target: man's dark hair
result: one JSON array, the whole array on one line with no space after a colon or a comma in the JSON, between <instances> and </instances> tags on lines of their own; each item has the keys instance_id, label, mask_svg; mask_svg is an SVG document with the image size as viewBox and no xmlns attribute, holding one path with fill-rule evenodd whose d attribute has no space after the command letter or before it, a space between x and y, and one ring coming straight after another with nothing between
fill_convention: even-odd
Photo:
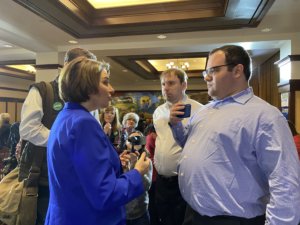
<instances>
[{"instance_id":1,"label":"man's dark hair","mask_svg":"<svg viewBox=\"0 0 300 225\"><path fill-rule=\"evenodd\" d=\"M64 62L64 63L68 63L74 59L78 57L83 56L89 59L97 60L97 57L91 52L85 49L79 48L74 48L69 50L68 50L65 55Z\"/></svg>"},{"instance_id":2,"label":"man's dark hair","mask_svg":"<svg viewBox=\"0 0 300 225\"><path fill-rule=\"evenodd\" d=\"M235 65L242 64L244 68L244 71L247 82L250 79L251 75L252 65L251 58L247 52L243 47L235 45L226 45L219 48L217 48L211 51L209 54L210 55L218 51L220 51L224 52L225 56L225 63L231 65L228 65L228 70L231 71Z\"/></svg>"}]
</instances>

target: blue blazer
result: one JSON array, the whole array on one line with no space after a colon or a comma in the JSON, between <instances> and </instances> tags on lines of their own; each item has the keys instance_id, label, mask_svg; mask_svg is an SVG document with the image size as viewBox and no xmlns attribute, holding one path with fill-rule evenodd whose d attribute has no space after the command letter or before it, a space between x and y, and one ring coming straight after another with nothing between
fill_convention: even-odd
<instances>
[{"instance_id":1,"label":"blue blazer","mask_svg":"<svg viewBox=\"0 0 300 225\"><path fill-rule=\"evenodd\" d=\"M54 123L51 129L47 149L49 182L50 190L50 200L45 225L125 225L125 210L124 205L144 192L142 177L136 169L123 174L119 158L114 148L107 137L104 133L98 121L83 107L79 104L75 103L66 103L63 110L59 114Z\"/></svg>"}]
</instances>

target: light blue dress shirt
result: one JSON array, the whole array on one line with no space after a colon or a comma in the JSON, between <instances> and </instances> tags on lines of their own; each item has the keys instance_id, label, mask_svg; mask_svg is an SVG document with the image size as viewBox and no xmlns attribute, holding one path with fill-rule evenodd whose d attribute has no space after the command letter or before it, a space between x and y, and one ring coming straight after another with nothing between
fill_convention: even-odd
<instances>
[{"instance_id":1,"label":"light blue dress shirt","mask_svg":"<svg viewBox=\"0 0 300 225\"><path fill-rule=\"evenodd\" d=\"M182 195L189 205L200 214L209 216L224 215L231 215L246 218L250 218L265 214L267 219L266 224L275 225L294 225L298 224L300 216L300 167L293 138L285 119L279 110L254 95L251 87L233 96L207 104L191 117L189 124L185 127L180 123L172 127L173 134L180 145L184 146L179 165L179 184Z\"/></svg>"}]
</instances>

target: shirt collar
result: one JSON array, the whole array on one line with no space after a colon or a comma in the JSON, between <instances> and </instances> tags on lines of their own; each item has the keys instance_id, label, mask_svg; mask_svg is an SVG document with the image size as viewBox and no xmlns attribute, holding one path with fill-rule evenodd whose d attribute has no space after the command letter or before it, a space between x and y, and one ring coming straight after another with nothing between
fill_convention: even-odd
<instances>
[{"instance_id":1,"label":"shirt collar","mask_svg":"<svg viewBox=\"0 0 300 225\"><path fill-rule=\"evenodd\" d=\"M187 101L188 97L185 93L181 101L181 102L185 103ZM170 107L174 104L168 101L166 101L168 107Z\"/></svg>"},{"instance_id":2,"label":"shirt collar","mask_svg":"<svg viewBox=\"0 0 300 225\"><path fill-rule=\"evenodd\" d=\"M240 104L244 104L250 100L253 96L253 91L251 87L248 87L248 88L238 93L220 100L214 100L211 102L214 106L218 106L226 104L232 102L236 102Z\"/></svg>"}]
</instances>

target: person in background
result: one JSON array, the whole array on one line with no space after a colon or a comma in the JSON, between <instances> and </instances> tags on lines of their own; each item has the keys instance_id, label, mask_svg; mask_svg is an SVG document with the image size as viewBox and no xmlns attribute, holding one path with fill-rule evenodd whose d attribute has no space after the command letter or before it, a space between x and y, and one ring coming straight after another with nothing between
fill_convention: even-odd
<instances>
[{"instance_id":1,"label":"person in background","mask_svg":"<svg viewBox=\"0 0 300 225\"><path fill-rule=\"evenodd\" d=\"M139 115L139 120L138 124L136 128L138 130L144 134L145 134L144 131L147 125L146 122L145 113L143 112L141 112L137 115Z\"/></svg>"},{"instance_id":2,"label":"person in background","mask_svg":"<svg viewBox=\"0 0 300 225\"><path fill-rule=\"evenodd\" d=\"M118 146L120 143L121 135L121 131L122 127L120 122L119 119L119 115L118 110L116 107L112 106L108 106L107 108L103 109L100 118L100 122L103 128L104 132L109 138L111 142L115 147L118 152L120 153L118 150Z\"/></svg>"},{"instance_id":3,"label":"person in background","mask_svg":"<svg viewBox=\"0 0 300 225\"><path fill-rule=\"evenodd\" d=\"M8 139L9 153L9 157L5 158L4 161L5 166L2 171L5 175L7 174L15 168L18 164L15 153L16 149L16 146L20 139L19 130L19 122L16 122L11 125Z\"/></svg>"},{"instance_id":4,"label":"person in background","mask_svg":"<svg viewBox=\"0 0 300 225\"><path fill-rule=\"evenodd\" d=\"M0 150L4 148L9 148L9 137L11 124L10 123L10 114L8 113L1 113L0 116L0 122L1 120L0 127Z\"/></svg>"},{"instance_id":5,"label":"person in background","mask_svg":"<svg viewBox=\"0 0 300 225\"><path fill-rule=\"evenodd\" d=\"M298 153L299 161L300 159L300 135L297 131L294 124L290 121L288 119L288 124L293 136L296 147Z\"/></svg>"},{"instance_id":6,"label":"person in background","mask_svg":"<svg viewBox=\"0 0 300 225\"><path fill-rule=\"evenodd\" d=\"M52 119L51 123L53 123L58 113L62 110L64 103L59 97L58 88L58 75L55 80L50 83L53 89L54 101L51 111L43 112L43 101L42 95L43 97L47 91L47 90L43 83L36 83L30 86L29 92L23 104L21 114L21 121L19 129L20 133L20 137L23 141L22 147L26 145L25 142L30 143L30 146L37 146L42 147L46 150L50 129L45 126L42 122L44 115L51 117ZM44 225L49 199L49 188L48 181L47 160L45 156L44 157L43 163L39 180L39 188L37 214L37 225ZM19 165L20 167L19 179L23 180L27 178L32 164L32 159L37 156L31 149L23 151L21 156ZM73 48L66 52L64 60L65 65L74 59L82 56L96 60L96 56L89 51L81 48ZM95 119L99 121L100 120L96 109L96 113L92 112L95 117Z\"/></svg>"},{"instance_id":7,"label":"person in background","mask_svg":"<svg viewBox=\"0 0 300 225\"><path fill-rule=\"evenodd\" d=\"M125 209L124 205L145 192L142 178L149 170L150 161L144 152L131 170L123 174L119 157L110 141L100 125L89 112L97 109L106 108L111 100L114 90L110 84L110 73L108 64L83 57L79 57L73 60L64 67L59 78L59 92L61 97L65 102L64 108L57 117L51 129L47 147L50 193L50 200L45 225L93 225L98 224L125 225Z\"/></svg>"},{"instance_id":8,"label":"person in background","mask_svg":"<svg viewBox=\"0 0 300 225\"><path fill-rule=\"evenodd\" d=\"M5 168L6 164L5 159L7 159L8 158L10 154L9 149L9 137L11 124L10 123L10 115L7 113L1 113L0 116L0 180L3 178L6 173L6 169Z\"/></svg>"},{"instance_id":9,"label":"person in background","mask_svg":"<svg viewBox=\"0 0 300 225\"><path fill-rule=\"evenodd\" d=\"M187 83L187 75L182 69L172 68L163 72L160 77L162 92L162 94L166 102L158 107L153 114L153 122L157 134L155 146L154 165L158 173L156 181L156 201L159 217L162 225L181 225L184 218L186 207L186 203L181 195L178 184L178 173L177 168L182 149L176 142L172 134L172 131L168 124L169 120L170 109L172 105L180 102L184 104L191 104L191 115L202 106L201 104L196 101L191 99L186 95ZM184 125L189 121L186 117L183 121Z\"/></svg>"},{"instance_id":10,"label":"person in background","mask_svg":"<svg viewBox=\"0 0 300 225\"><path fill-rule=\"evenodd\" d=\"M127 140L129 135L133 132L136 131L136 127L138 126L139 121L139 117L136 113L130 112L128 113L126 113L123 118L122 123L123 128L122 128L120 144L118 148L119 152L123 152L126 148L126 140Z\"/></svg>"},{"instance_id":11,"label":"person in background","mask_svg":"<svg viewBox=\"0 0 300 225\"><path fill-rule=\"evenodd\" d=\"M154 166L153 168L152 181L151 187L149 191L149 209L150 219L151 225L160 225L159 220L156 203L155 204L156 180L157 172ZM153 124L149 124L146 128L145 130L146 138L146 144L145 148L149 153L152 164L154 164L155 147L155 143L156 137L157 136L155 128Z\"/></svg>"},{"instance_id":12,"label":"person in background","mask_svg":"<svg viewBox=\"0 0 300 225\"><path fill-rule=\"evenodd\" d=\"M143 194L126 204L125 209L126 207L126 225L150 225L150 218L148 210L149 200L149 196L148 192L151 186L152 170L152 163L150 163L149 171L143 176L144 192ZM133 131L129 136L126 142L127 152L138 151L140 156L145 150L145 142L143 134L139 131ZM133 159L129 169L133 169L135 165L136 160ZM135 154L131 156L136 157ZM147 155L150 154L146 151Z\"/></svg>"},{"instance_id":13,"label":"person in background","mask_svg":"<svg viewBox=\"0 0 300 225\"><path fill-rule=\"evenodd\" d=\"M253 94L253 90L248 84L251 74L251 59L244 47L233 45L228 45L212 50L209 54L207 69L203 72L204 78L207 83L208 93L213 100L193 115L187 124L183 124L177 115L181 114L182 104L174 104L170 112L170 125L177 141L183 148L179 165L179 184L181 193L188 204L185 225L231 225L236 224L259 225L298 225L300 217L300 167L294 142L285 118L279 110Z\"/></svg>"}]
</instances>

